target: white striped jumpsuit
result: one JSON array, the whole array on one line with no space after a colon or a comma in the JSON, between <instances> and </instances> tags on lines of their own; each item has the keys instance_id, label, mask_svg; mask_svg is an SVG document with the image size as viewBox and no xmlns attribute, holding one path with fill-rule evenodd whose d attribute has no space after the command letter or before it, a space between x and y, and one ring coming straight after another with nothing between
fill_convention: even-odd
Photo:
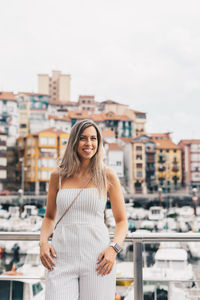
<instances>
[{"instance_id":1,"label":"white striped jumpsuit","mask_svg":"<svg viewBox=\"0 0 200 300\"><path fill-rule=\"evenodd\" d=\"M59 223L54 233L52 244L56 252L56 258L53 258L56 264L53 270L47 272L46 285L46 300L114 300L115 295L116 275L116 266L115 264L110 274L102 276L97 274L96 267L97 259L100 253L109 245L110 241L107 228L104 223L104 211L106 203L106 198L100 198L96 188L84 188L79 196L75 201L70 209ZM56 200L57 206L58 218L62 215L71 202L81 189L75 188L65 189L59 189Z\"/></svg>"}]
</instances>

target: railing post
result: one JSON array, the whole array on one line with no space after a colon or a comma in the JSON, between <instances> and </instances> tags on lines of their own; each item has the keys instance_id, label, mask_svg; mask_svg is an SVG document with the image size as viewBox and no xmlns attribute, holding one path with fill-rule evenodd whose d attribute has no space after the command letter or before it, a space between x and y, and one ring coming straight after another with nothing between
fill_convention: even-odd
<instances>
[{"instance_id":1,"label":"railing post","mask_svg":"<svg viewBox=\"0 0 200 300\"><path fill-rule=\"evenodd\" d=\"M136 243L133 243L134 247L134 284L134 300L143 300L143 280L142 271L143 273L142 266L142 243L138 242L134 242Z\"/></svg>"}]
</instances>

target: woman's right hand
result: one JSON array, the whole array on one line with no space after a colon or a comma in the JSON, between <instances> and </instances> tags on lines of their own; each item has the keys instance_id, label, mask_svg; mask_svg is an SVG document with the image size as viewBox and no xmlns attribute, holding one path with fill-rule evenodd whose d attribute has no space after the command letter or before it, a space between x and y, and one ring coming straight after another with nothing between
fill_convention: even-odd
<instances>
[{"instance_id":1,"label":"woman's right hand","mask_svg":"<svg viewBox=\"0 0 200 300\"><path fill-rule=\"evenodd\" d=\"M53 270L53 266L55 266L55 263L51 256L56 257L56 254L54 249L52 245L47 241L48 242L40 242L40 258L43 265L43 266L49 270Z\"/></svg>"}]
</instances>

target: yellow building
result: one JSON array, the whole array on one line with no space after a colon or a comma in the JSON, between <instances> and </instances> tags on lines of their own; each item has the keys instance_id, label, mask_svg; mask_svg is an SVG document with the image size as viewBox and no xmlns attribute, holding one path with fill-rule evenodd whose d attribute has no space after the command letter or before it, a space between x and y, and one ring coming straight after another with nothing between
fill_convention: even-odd
<instances>
[{"instance_id":1,"label":"yellow building","mask_svg":"<svg viewBox=\"0 0 200 300\"><path fill-rule=\"evenodd\" d=\"M18 146L22 154L22 150L24 146L24 172L25 190L33 191L37 194L40 192L46 192L48 188L48 184L50 176L51 171L58 166L60 157L63 155L68 138L69 134L55 128L51 128L44 130L37 133L31 134L24 138L25 140L23 144L23 138L20 137L18 140Z\"/></svg>"},{"instance_id":2,"label":"yellow building","mask_svg":"<svg viewBox=\"0 0 200 300\"><path fill-rule=\"evenodd\" d=\"M164 189L168 191L175 188L175 189L180 187L182 179L182 169L181 152L181 148L172 141L169 133L166 133L162 134L153 134L151 135L156 146L156 182L159 187L163 187Z\"/></svg>"}]
</instances>

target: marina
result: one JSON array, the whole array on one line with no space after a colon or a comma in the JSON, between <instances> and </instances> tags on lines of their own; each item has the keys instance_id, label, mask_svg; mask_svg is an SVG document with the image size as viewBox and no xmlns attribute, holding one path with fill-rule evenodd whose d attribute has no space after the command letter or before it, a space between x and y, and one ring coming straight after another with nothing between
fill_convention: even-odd
<instances>
[{"instance_id":1,"label":"marina","mask_svg":"<svg viewBox=\"0 0 200 300\"><path fill-rule=\"evenodd\" d=\"M180 241L172 242L154 241L154 243L145 242L142 244L143 278L143 291L145 300L167 299L171 300L198 299L199 281L199 275L200 261L199 250L200 242L192 241ZM124 243L123 250L120 254L117 260L117 279L116 286L117 296L121 300L134 300L134 268L133 264L134 248L134 237L139 236L150 236L156 233L165 234L186 233L192 237L196 233L200 232L200 217L197 209L197 215L194 214L194 209L188 206L167 208L159 206L152 206L148 209L142 207L134 207L134 202L126 203L126 207L129 224L129 235L133 240L128 240ZM0 282L6 281L7 286L5 291L11 293L16 290L20 294L23 289L26 298L18 298L21 299L32 299L33 295L37 290L37 299L44 299L45 281L45 272L40 263L38 241L34 240L6 240L0 239ZM23 232L31 232L39 235L42 218L39 214L40 209L33 205L25 205L20 217L19 207L15 206L0 209L0 220L1 232L16 232L16 234ZM105 212L107 225L111 235L112 235L115 224L111 209L107 208ZM192 298L187 298L189 294L193 294ZM8 275L10 271L14 275ZM18 279L15 280L15 272Z\"/></svg>"}]
</instances>

